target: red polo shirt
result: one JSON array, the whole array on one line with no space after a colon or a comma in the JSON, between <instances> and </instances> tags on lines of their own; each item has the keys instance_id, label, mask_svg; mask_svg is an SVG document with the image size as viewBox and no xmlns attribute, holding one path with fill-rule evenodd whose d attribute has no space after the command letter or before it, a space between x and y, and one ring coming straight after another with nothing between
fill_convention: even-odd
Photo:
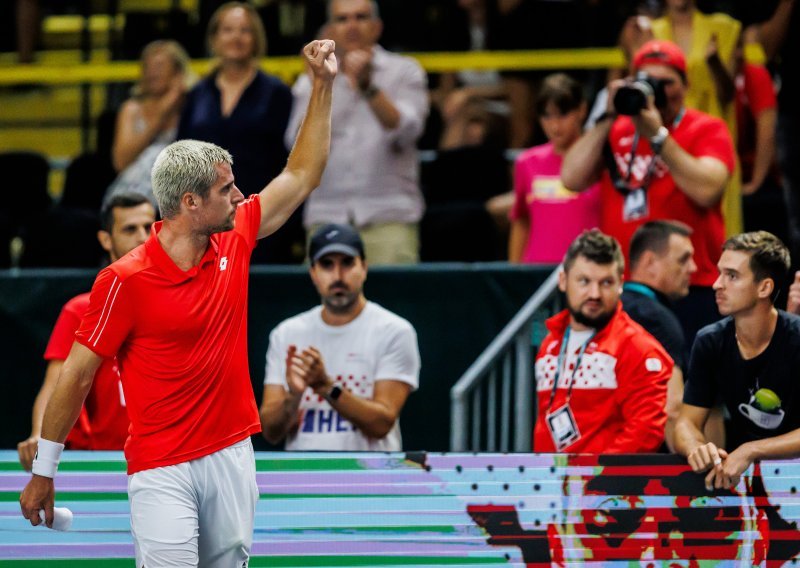
<instances>
[{"instance_id":1,"label":"red polo shirt","mask_svg":"<svg viewBox=\"0 0 800 568\"><path fill-rule=\"evenodd\" d=\"M76 337L77 341L104 358L117 357L131 422L130 435L125 447L129 475L142 470L181 463L208 455L260 431L259 417L249 376L247 349L248 272L250 256L255 244L261 216L260 200L256 194L238 206L234 230L212 235L209 246L198 266L184 272L170 259L157 238L162 222L155 223L147 242L101 272L92 289L89 307Z\"/></svg>"}]
</instances>

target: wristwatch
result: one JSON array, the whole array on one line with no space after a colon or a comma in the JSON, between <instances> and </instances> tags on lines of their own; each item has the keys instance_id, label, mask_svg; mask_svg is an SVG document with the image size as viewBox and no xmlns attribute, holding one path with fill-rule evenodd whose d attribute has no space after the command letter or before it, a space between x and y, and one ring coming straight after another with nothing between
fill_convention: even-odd
<instances>
[{"instance_id":1,"label":"wristwatch","mask_svg":"<svg viewBox=\"0 0 800 568\"><path fill-rule=\"evenodd\" d=\"M365 88L361 90L362 95L369 100L373 98L380 92L379 88L372 84L370 84Z\"/></svg>"},{"instance_id":2,"label":"wristwatch","mask_svg":"<svg viewBox=\"0 0 800 568\"><path fill-rule=\"evenodd\" d=\"M322 397L327 401L330 402L338 400L342 393L342 388L338 385L334 384L331 388L329 392Z\"/></svg>"},{"instance_id":3,"label":"wristwatch","mask_svg":"<svg viewBox=\"0 0 800 568\"><path fill-rule=\"evenodd\" d=\"M669 135L669 130L663 125L659 127L659 128L656 134L649 139L650 146L655 154L660 154L662 150L664 144Z\"/></svg>"}]
</instances>

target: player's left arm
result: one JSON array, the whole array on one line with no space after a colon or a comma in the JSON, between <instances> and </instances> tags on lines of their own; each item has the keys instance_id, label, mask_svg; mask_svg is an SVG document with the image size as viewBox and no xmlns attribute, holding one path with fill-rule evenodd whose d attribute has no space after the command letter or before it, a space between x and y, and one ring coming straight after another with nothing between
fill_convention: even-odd
<instances>
[{"instance_id":1,"label":"player's left arm","mask_svg":"<svg viewBox=\"0 0 800 568\"><path fill-rule=\"evenodd\" d=\"M261 219L258 234L259 239L276 231L319 184L329 156L331 132L331 118L332 84L337 72L337 64L334 52L335 44L330 40L315 40L305 46L303 51L306 62L313 75L311 93L306 114L301 126L284 170L260 192L261 210Z\"/></svg>"}]
</instances>

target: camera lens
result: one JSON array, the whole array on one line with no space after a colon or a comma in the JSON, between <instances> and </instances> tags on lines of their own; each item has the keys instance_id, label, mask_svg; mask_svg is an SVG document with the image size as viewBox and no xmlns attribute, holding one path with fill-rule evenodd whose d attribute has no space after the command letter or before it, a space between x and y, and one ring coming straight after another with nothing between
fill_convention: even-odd
<instances>
[{"instance_id":1,"label":"camera lens","mask_svg":"<svg viewBox=\"0 0 800 568\"><path fill-rule=\"evenodd\" d=\"M646 107L647 101L647 96L638 84L633 83L628 85L622 86L616 92L613 102L614 108L618 114L633 116L639 114L640 111Z\"/></svg>"}]
</instances>

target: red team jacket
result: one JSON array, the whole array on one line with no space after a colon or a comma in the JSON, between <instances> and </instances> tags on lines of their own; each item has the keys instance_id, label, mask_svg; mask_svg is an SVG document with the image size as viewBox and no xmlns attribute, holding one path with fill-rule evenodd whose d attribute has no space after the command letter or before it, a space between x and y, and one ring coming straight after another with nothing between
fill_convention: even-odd
<instances>
[{"instance_id":1,"label":"red team jacket","mask_svg":"<svg viewBox=\"0 0 800 568\"><path fill-rule=\"evenodd\" d=\"M660 343L624 312L620 303L610 322L592 338L574 375L574 383L569 403L581 437L564 449L565 453L640 453L657 451L663 441L666 418L665 407L668 381L673 371L673 362ZM546 420L561 343L570 320L569 312L565 310L546 321L549 332L543 341L536 359L535 369L538 404L538 413L534 431L534 451L544 453L556 451ZM560 373L559 381L550 411L555 411L565 404L573 373L569 366L576 359L574 353L565 357L568 369Z\"/></svg>"}]
</instances>

